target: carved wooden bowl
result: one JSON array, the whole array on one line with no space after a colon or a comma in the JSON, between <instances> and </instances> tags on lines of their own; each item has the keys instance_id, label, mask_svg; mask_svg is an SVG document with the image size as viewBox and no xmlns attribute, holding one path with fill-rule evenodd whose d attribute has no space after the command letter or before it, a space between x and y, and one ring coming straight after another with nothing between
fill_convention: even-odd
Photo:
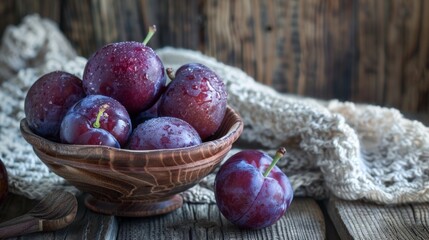
<instances>
[{"instance_id":1,"label":"carved wooden bowl","mask_svg":"<svg viewBox=\"0 0 429 240\"><path fill-rule=\"evenodd\" d=\"M71 184L83 192L88 193L84 204L93 211L111 215L136 217L163 214L174 210L182 206L183 202L182 197L178 194L198 183L201 179L210 173L222 160L231 148L232 144L238 139L243 130L243 123L239 115L228 106L225 117L220 128L211 140L205 142L200 145L186 148L142 151L119 149L103 146L77 145L63 144L50 141L37 135L30 130L25 119L21 120L20 126L22 135L33 147L35 153L53 172L67 180Z\"/></svg>"}]
</instances>

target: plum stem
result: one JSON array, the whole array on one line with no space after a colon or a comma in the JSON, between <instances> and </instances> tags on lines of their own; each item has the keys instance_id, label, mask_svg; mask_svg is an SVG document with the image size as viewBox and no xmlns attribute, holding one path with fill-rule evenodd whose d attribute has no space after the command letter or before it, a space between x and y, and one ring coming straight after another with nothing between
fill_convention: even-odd
<instances>
[{"instance_id":1,"label":"plum stem","mask_svg":"<svg viewBox=\"0 0 429 240\"><path fill-rule=\"evenodd\" d=\"M93 127L96 128L100 128L101 124L100 123L101 116L103 115L105 111L108 107L108 105L102 105L99 109L99 111L97 115L96 120L93 124Z\"/></svg>"},{"instance_id":2,"label":"plum stem","mask_svg":"<svg viewBox=\"0 0 429 240\"><path fill-rule=\"evenodd\" d=\"M282 147L278 149L270 165L266 170L263 175L265 177L267 177L271 171L277 163L286 153L286 149L283 147Z\"/></svg>"},{"instance_id":3,"label":"plum stem","mask_svg":"<svg viewBox=\"0 0 429 240\"><path fill-rule=\"evenodd\" d=\"M149 29L148 33L143 41L143 44L146 45L147 45L147 44L152 37L156 31L156 27L157 26L153 25L149 27Z\"/></svg>"},{"instance_id":4,"label":"plum stem","mask_svg":"<svg viewBox=\"0 0 429 240\"><path fill-rule=\"evenodd\" d=\"M170 79L170 80L174 80L175 76L174 69L172 68L167 68L166 71L167 74Z\"/></svg>"}]
</instances>

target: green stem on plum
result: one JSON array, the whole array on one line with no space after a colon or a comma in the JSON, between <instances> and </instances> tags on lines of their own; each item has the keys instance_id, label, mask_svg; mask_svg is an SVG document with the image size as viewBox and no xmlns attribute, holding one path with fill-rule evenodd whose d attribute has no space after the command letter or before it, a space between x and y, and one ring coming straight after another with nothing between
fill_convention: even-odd
<instances>
[{"instance_id":1,"label":"green stem on plum","mask_svg":"<svg viewBox=\"0 0 429 240\"><path fill-rule=\"evenodd\" d=\"M175 77L174 69L172 68L166 68L166 72L168 77L169 77L171 81L173 81Z\"/></svg>"},{"instance_id":2,"label":"green stem on plum","mask_svg":"<svg viewBox=\"0 0 429 240\"><path fill-rule=\"evenodd\" d=\"M156 27L157 26L153 25L149 27L149 29L148 33L143 41L143 44L146 45L147 45L147 44L152 37L156 31Z\"/></svg>"},{"instance_id":3,"label":"green stem on plum","mask_svg":"<svg viewBox=\"0 0 429 240\"><path fill-rule=\"evenodd\" d=\"M93 124L93 127L96 128L100 128L101 124L100 123L101 116L103 115L105 111L108 107L108 105L104 105L102 106L101 106L97 115L96 120Z\"/></svg>"},{"instance_id":4,"label":"green stem on plum","mask_svg":"<svg viewBox=\"0 0 429 240\"><path fill-rule=\"evenodd\" d=\"M270 165L266 170L263 175L265 177L267 177L268 176L270 172L281 158L282 157L286 154L286 149L283 147L282 147L278 149Z\"/></svg>"}]
</instances>

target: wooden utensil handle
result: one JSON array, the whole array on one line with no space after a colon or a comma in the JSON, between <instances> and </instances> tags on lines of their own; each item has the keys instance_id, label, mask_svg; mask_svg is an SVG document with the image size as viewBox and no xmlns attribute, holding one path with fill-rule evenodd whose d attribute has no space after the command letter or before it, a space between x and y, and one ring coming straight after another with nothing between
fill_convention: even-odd
<instances>
[{"instance_id":1,"label":"wooden utensil handle","mask_svg":"<svg viewBox=\"0 0 429 240\"><path fill-rule=\"evenodd\" d=\"M29 215L24 215L20 216L2 223L0 223L0 238L4 238L17 236L35 232L41 231L41 226L43 225L39 223L39 220Z\"/></svg>"}]
</instances>

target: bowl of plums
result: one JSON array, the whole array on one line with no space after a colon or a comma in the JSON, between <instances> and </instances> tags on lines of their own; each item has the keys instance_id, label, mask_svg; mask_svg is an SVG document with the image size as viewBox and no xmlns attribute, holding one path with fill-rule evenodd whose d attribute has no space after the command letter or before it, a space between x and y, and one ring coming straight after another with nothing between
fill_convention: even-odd
<instances>
[{"instance_id":1,"label":"bowl of plums","mask_svg":"<svg viewBox=\"0 0 429 240\"><path fill-rule=\"evenodd\" d=\"M243 130L243 123L239 115L227 103L227 91L222 79L210 68L199 63L187 63L176 69L167 68L147 42L155 29L151 28L147 38L142 42L127 41L108 44L95 52L88 60L81 78L63 71L56 71L45 74L35 81L28 91L24 104L25 118L21 120L20 127L23 137L33 148L35 153L48 168L85 194L85 205L91 210L105 214L120 216L136 217L157 215L170 212L182 206L183 200L180 193L192 187L211 172L219 165Z\"/></svg>"}]
</instances>

